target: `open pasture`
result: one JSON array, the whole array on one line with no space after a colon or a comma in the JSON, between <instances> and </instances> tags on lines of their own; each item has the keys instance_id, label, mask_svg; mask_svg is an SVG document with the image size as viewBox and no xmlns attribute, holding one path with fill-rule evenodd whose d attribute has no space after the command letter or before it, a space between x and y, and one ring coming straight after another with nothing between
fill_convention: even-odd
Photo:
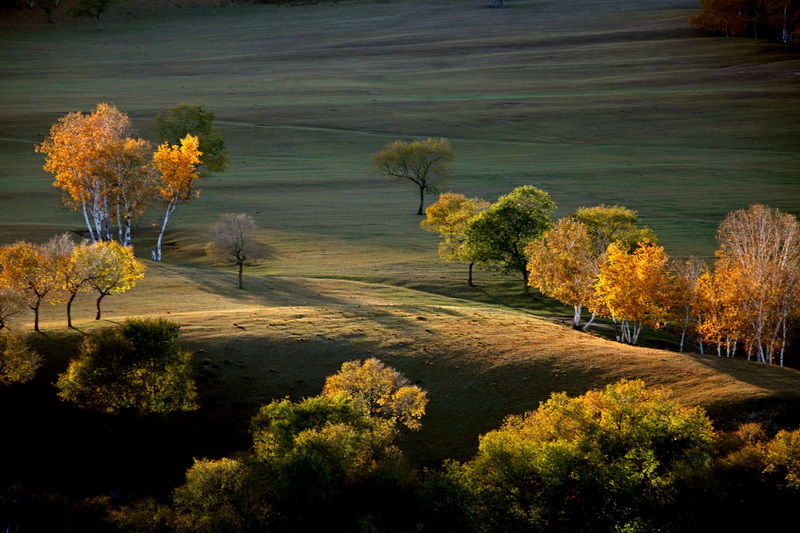
<instances>
[{"instance_id":1,"label":"open pasture","mask_svg":"<svg viewBox=\"0 0 800 533\"><path fill-rule=\"evenodd\" d=\"M105 300L106 325L132 315L163 314L180 322L198 364L204 409L180 419L175 434L189 427L169 481L145 451L130 474L171 488L194 456L221 456L245 447L247 419L259 405L288 395L295 399L319 393L325 378L347 360L377 355L428 390L431 402L421 430L403 443L416 460L432 465L447 457L467 458L476 448L478 434L499 425L505 415L531 409L553 391L579 393L626 376L672 387L682 401L702 405L727 422L760 418L789 424L800 393L800 373L717 358L626 347L541 320L564 309L542 300L508 309L520 282L478 272L479 288L467 290L464 267L438 263L435 238L419 229L413 186L368 177L369 156L394 138L449 137L457 152L451 190L492 200L520 185L533 184L549 192L564 215L578 206L617 202L638 211L673 256L714 254L714 230L727 212L760 202L800 215L800 88L800 58L775 44L703 36L685 24L697 7L693 0L597 1L508 1L506 9L485 9L479 2L396 0L285 7L251 5L114 7L99 33L91 21L61 23L24 32L4 29L0 39L0 244L23 238L43 240L60 231L81 230L81 216L63 208L34 148L61 115L109 101L130 114L143 136L153 139L153 115L184 101L212 109L233 158L228 172L204 180L200 199L178 208L168 230L164 265L148 262L149 274L133 292ZM202 254L205 229L224 211L252 214L272 254L269 262L248 272L244 291L235 290L233 273L213 267ZM81 466L100 447L75 443L63 453L77 458L70 467L47 447L54 437L44 423L9 446L24 450L43 473ZM68 356L57 344L66 336L61 306L43 311L41 349L53 357L38 386L52 396L50 384ZM133 238L140 256L149 256L158 211L146 214ZM94 425L82 438L112 450L127 436ZM75 305L76 326L83 332L94 327L88 295ZM37 420L77 415L50 397ZM31 463L19 462L15 468L31 473Z\"/></svg>"},{"instance_id":2,"label":"open pasture","mask_svg":"<svg viewBox=\"0 0 800 533\"><path fill-rule=\"evenodd\" d=\"M254 215L270 243L295 234L306 240L353 241L433 258L432 242L415 227L413 187L368 177L368 156L392 139L437 136L450 137L457 151L452 190L493 200L518 185L533 184L549 192L565 214L580 205L617 202L638 211L673 255L712 255L714 231L725 213L759 201L798 214L800 114L798 82L800 59L782 47L740 39L707 38L684 23L697 8L694 1L598 2L512 1L506 9L484 9L478 1L407 2L351 2L305 6L158 7L134 11L120 6L110 12L100 32L87 20L0 35L0 159L0 227L24 226L0 237L4 242L18 236L29 225L80 227L80 217L63 210L33 148L59 116L109 100L131 115L143 135L152 139L153 115L181 102L204 104L215 113L234 160L229 172L206 181L200 200L179 210L175 228L204 228L222 211L244 211Z\"/></svg>"}]
</instances>

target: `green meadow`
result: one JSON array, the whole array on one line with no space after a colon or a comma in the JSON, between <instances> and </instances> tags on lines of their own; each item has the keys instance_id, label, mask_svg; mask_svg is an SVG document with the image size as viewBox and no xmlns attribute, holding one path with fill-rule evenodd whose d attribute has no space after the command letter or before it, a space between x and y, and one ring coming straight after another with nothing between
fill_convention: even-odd
<instances>
[{"instance_id":1,"label":"green meadow","mask_svg":"<svg viewBox=\"0 0 800 533\"><path fill-rule=\"evenodd\" d=\"M0 225L25 233L29 225L55 229L80 228L81 218L62 209L34 148L59 116L109 100L131 115L143 136L153 139L153 115L183 101L213 109L234 161L228 172L205 181L201 199L179 210L174 230L205 228L218 213L231 210L252 213L270 242L288 240L344 242L431 257L431 241L415 227L413 186L368 177L369 156L390 140L432 136L450 138L458 154L448 189L493 200L521 184L533 184L549 192L564 214L583 204L619 203L637 211L673 255L713 255L715 229L727 212L760 202L798 214L799 59L785 48L764 42L707 37L684 23L696 9L694 1L598 2L517 1L502 9L486 9L478 2L446 1L433 3L413 1L351 2L310 6L149 7L140 11L119 7L108 14L101 32L88 20L23 32L8 31L0 38L2 74L0 93L0 189L3 204Z\"/></svg>"},{"instance_id":2,"label":"green meadow","mask_svg":"<svg viewBox=\"0 0 800 533\"><path fill-rule=\"evenodd\" d=\"M60 116L108 101L129 114L143 136L155 142L154 115L180 103L202 104L213 111L232 158L228 172L203 179L201 197L177 209L167 231L163 265L148 261L160 210L147 212L133 236L137 254L147 262L150 272L136 290L106 299L104 326L134 315L165 315L181 322L185 341L196 353L203 409L174 423L147 421L143 430L172 435L169 456L149 464L147 454L125 468L141 478L170 459L170 474L161 474L162 491L176 484L193 456L219 457L246 446L247 417L272 398L313 396L344 361L377 355L428 390L431 402L421 431L405 438L413 459L426 464L471 456L479 434L499 426L505 416L533 408L555 390L578 394L624 377L672 387L681 401L702 405L728 425L753 412L778 424L795 423L800 391L800 372L704 356L624 346L564 327L570 312L549 300L519 297L520 280L479 271L477 289L466 288L466 266L439 263L436 238L419 229L414 186L368 175L370 155L397 138L448 137L457 151L452 180L442 188L491 200L529 183L549 192L563 216L579 206L618 203L637 211L673 257L714 257L716 227L728 212L760 202L800 216L800 55L770 42L705 36L685 22L698 8L694 0L595 1L509 0L505 9L488 9L479 1L388 0L296 6L124 3L112 7L100 32L91 20L64 20L23 30L2 26L0 37L0 245L24 238L41 242L59 232L82 230L82 216L63 207L35 148ZM202 253L206 230L224 212L244 212L254 216L271 259L246 271L245 291L235 290L233 270L213 265ZM62 306L47 306L38 348L50 356L43 376L34 385L44 398L30 402L31 414L58 426L77 414L55 400L51 384L80 334L66 331ZM62 453L89 459L96 448L113 449L131 430L103 433L101 419L81 419L89 448L77 443ZM42 428L13 446L27 449L42 468L79 469L36 454L53 435ZM74 317L81 333L95 328L89 295L77 302ZM14 467L31 476L31 467L23 461Z\"/></svg>"}]
</instances>

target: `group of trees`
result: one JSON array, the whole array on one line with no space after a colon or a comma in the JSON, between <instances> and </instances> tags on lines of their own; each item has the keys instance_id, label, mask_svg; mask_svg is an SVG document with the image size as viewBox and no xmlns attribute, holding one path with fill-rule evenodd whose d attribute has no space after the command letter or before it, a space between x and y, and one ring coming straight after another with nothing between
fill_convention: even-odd
<instances>
[{"instance_id":1,"label":"group of trees","mask_svg":"<svg viewBox=\"0 0 800 533\"><path fill-rule=\"evenodd\" d=\"M132 244L132 226L155 200L166 206L152 259L160 260L162 239L170 217L179 203L197 198L196 182L201 161L200 157L205 155L207 172L224 170L228 159L223 140L213 131L214 114L200 106L180 105L157 117L156 126L163 143L154 151L150 142L136 137L130 118L111 104L100 103L92 113L73 112L63 117L52 127L49 135L36 149L47 157L44 169L55 176L55 186L61 189L63 202L69 207L83 214L89 238L93 242L116 240L125 247Z\"/></svg>"},{"instance_id":2,"label":"group of trees","mask_svg":"<svg viewBox=\"0 0 800 533\"><path fill-rule=\"evenodd\" d=\"M536 532L686 531L746 524L779 529L794 523L800 487L800 431L780 431L771 438L757 424L746 424L733 433L718 433L701 408L680 406L665 388L650 388L640 381L621 381L574 398L558 392L536 410L507 418L503 426L482 436L475 456L465 463L451 462L418 473L409 466L394 443L401 430L418 427L427 401L426 394L392 369L375 360L346 363L336 375L329 377L321 395L300 401L277 400L262 408L251 422L253 447L233 458L196 460L167 506L149 499L110 512L117 530L183 532L306 531L324 529L341 531ZM770 502L768 513L754 513L740 502L745 496L756 504Z\"/></svg>"},{"instance_id":3,"label":"group of trees","mask_svg":"<svg viewBox=\"0 0 800 533\"><path fill-rule=\"evenodd\" d=\"M400 494L406 482L407 467L395 442L401 431L418 428L427 403L426 393L393 369L374 359L345 363L338 373L328 378L321 395L300 401L276 400L261 408L251 422L253 448L233 458L196 460L186 475L186 482L175 490L171 507L159 507L153 502L144 502L115 513L119 523L134 532L156 527L169 531L200 533L255 531L309 531L327 529L346 531L360 530L374 522L383 529L385 516L393 514L400 518L408 511L390 493Z\"/></svg>"},{"instance_id":4,"label":"group of trees","mask_svg":"<svg viewBox=\"0 0 800 533\"><path fill-rule=\"evenodd\" d=\"M575 326L577 327L582 306L618 323L618 339L635 345L643 325L658 329L670 323L681 332L680 350L688 333L695 333L701 353L705 343L715 345L718 355L732 356L740 345L748 357L762 362L783 364L785 349L790 340L790 328L800 313L800 245L800 226L794 216L760 205L730 213L721 224L718 233L719 248L713 268L693 258L680 262L670 262L663 248L641 234L633 241L617 240L610 243L601 254L586 252L592 249L588 230L580 219L580 212L561 220L538 241L532 242L529 248L531 283L544 293L575 307Z\"/></svg>"},{"instance_id":5,"label":"group of trees","mask_svg":"<svg viewBox=\"0 0 800 533\"><path fill-rule=\"evenodd\" d=\"M739 36L749 33L755 38L762 36L774 37L779 43L788 44L800 37L800 1L796 0L700 0L702 11L689 19L689 23L696 27L730 36Z\"/></svg>"},{"instance_id":6,"label":"group of trees","mask_svg":"<svg viewBox=\"0 0 800 533\"><path fill-rule=\"evenodd\" d=\"M493 205L479 198L467 198L463 195L452 193L442 194L437 202L428 208L425 220L420 223L422 228L442 236L439 253L443 261L461 261L470 264L468 283L472 286L472 268L475 263L507 273L520 273L524 282L524 292L528 293L528 276L526 246L530 241L539 237L549 227L551 214L557 207L547 193L533 186L522 186L501 197Z\"/></svg>"},{"instance_id":7,"label":"group of trees","mask_svg":"<svg viewBox=\"0 0 800 533\"><path fill-rule=\"evenodd\" d=\"M146 266L134 257L132 249L113 241L103 241L92 243L85 241L76 244L67 233L53 238L41 245L22 241L0 247L0 329L15 314L28 306L34 313L34 331L39 331L39 313L42 303L66 303L67 327L72 327L71 305L79 293L96 291L96 320L101 319L101 302L107 295L125 292L134 286L144 275Z\"/></svg>"},{"instance_id":8,"label":"group of trees","mask_svg":"<svg viewBox=\"0 0 800 533\"><path fill-rule=\"evenodd\" d=\"M622 206L583 207L551 224L550 215L556 206L544 191L525 185L500 198L495 204L453 193L442 194L437 202L430 206L421 227L442 236L438 252L442 260L469 263L469 285L473 285L472 269L475 263L508 272L521 272L525 284L574 308L573 327L580 328L584 311L588 310L591 316L581 329L587 330L598 314L613 321L617 340L635 345L644 326L658 329L670 324L679 331L681 352L690 333L696 337L701 353L705 344L716 345L718 355L733 355L740 346L749 357L762 362L782 364L793 324L800 315L800 227L794 216L758 204L729 214L718 229L719 248L713 268L694 258L671 262L650 228L639 227L636 213Z\"/></svg>"}]
</instances>

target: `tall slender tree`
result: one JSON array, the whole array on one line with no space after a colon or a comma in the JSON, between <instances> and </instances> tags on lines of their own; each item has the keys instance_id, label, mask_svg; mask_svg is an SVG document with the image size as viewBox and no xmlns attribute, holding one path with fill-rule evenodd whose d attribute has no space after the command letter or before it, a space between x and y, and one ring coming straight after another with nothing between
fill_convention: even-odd
<instances>
[{"instance_id":1,"label":"tall slender tree","mask_svg":"<svg viewBox=\"0 0 800 533\"><path fill-rule=\"evenodd\" d=\"M157 190L159 196L166 206L166 210L153 254L153 259L161 262L162 254L162 241L169 219L179 203L188 202L200 195L195 186L195 182L198 177L196 169L201 162L200 157L202 153L199 149L199 142L196 136L186 135L180 142L180 146L166 143L160 145L154 156L154 165L160 174Z\"/></svg>"}]
</instances>

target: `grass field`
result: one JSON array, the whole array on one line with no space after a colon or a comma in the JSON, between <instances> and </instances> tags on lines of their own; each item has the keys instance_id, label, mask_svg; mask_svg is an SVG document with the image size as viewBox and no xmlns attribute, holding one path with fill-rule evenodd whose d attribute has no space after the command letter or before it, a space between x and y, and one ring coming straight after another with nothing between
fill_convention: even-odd
<instances>
[{"instance_id":1,"label":"grass field","mask_svg":"<svg viewBox=\"0 0 800 533\"><path fill-rule=\"evenodd\" d=\"M477 435L499 425L505 415L533 408L553 391L581 392L625 376L671 386L682 401L704 405L725 424L754 417L790 426L800 395L800 373L736 361L621 346L540 318L567 317L563 308L543 299L522 300L518 281L481 272L477 290L466 288L464 267L437 263L435 238L419 230L414 187L367 176L369 155L394 138L449 137L457 151L452 190L493 200L519 185L533 184L549 192L564 215L579 206L618 202L637 211L674 256L714 254L714 230L727 212L760 202L800 215L800 92L798 55L771 43L707 37L684 23L697 8L695 1L509 1L507 9L485 9L479 2L398 0L287 7L259 6L114 8L99 33L91 21L70 21L23 31L2 27L0 51L0 243L82 229L80 216L63 208L34 148L58 117L108 100L129 113L144 136L153 139L153 115L181 102L204 104L214 112L233 159L229 172L204 180L200 199L178 208L167 237L164 265L152 264L144 282L129 294L107 299L105 324L133 315L164 314L182 323L185 342L196 352L203 391L203 411L179 419L167 434L180 435L172 468L179 474L195 455L225 455L246 445L247 419L260 404L288 395L295 399L319 393L325 377L347 360L379 355L429 391L431 402L422 429L403 443L415 460L432 465L446 457L467 458L476 448ZM253 214L273 257L246 277L246 291L236 291L233 272L215 268L202 256L203 232L221 212ZM88 462L103 442L113 449L130 430L98 429L91 418L77 444L54 456L48 445L55 433L42 427L9 446L29 452L44 473L71 454ZM62 308L46 308L41 346L52 362L34 386L45 392L69 354L60 344L76 340L63 329ZM31 415L50 420L79 416L52 400L35 403ZM142 257L152 243L157 212L147 214L133 240ZM88 296L75 308L76 324L83 332L94 327ZM150 451L132 463L130 475L147 477L165 462L147 463ZM164 431L163 422L138 421L154 432ZM17 465L32 477L30 464Z\"/></svg>"}]
</instances>

